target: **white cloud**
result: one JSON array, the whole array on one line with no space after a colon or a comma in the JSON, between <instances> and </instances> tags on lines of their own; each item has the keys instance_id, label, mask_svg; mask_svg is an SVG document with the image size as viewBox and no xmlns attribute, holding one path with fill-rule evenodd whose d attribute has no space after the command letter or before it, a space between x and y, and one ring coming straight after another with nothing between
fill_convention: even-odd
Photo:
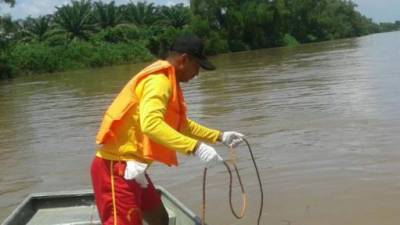
<instances>
[{"instance_id":1,"label":"white cloud","mask_svg":"<svg viewBox=\"0 0 400 225\"><path fill-rule=\"evenodd\" d=\"M17 1L14 7L13 8L7 7L5 8L4 13L8 13L12 15L14 19L18 19L23 18L29 16L36 17L42 15L50 14L54 12L56 10L55 6L60 6L68 3L70 1L68 0L43 0L37 1L27 0L23 0L21 1ZM2 12L3 14L3 9Z\"/></svg>"},{"instance_id":2,"label":"white cloud","mask_svg":"<svg viewBox=\"0 0 400 225\"><path fill-rule=\"evenodd\" d=\"M165 1L165 5L172 6L170 5L175 5L181 3L187 4L188 6L188 2L185 0L167 0L169 1Z\"/></svg>"},{"instance_id":3,"label":"white cloud","mask_svg":"<svg viewBox=\"0 0 400 225\"><path fill-rule=\"evenodd\" d=\"M8 5L4 3L0 3L0 14L9 14L11 13L11 9Z\"/></svg>"}]
</instances>

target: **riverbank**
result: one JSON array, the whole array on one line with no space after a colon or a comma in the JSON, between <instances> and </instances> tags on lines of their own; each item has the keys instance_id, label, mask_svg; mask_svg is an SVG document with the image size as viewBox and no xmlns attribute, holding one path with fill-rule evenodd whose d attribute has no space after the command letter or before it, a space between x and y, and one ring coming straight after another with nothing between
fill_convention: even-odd
<instances>
[{"instance_id":1,"label":"riverbank","mask_svg":"<svg viewBox=\"0 0 400 225\"><path fill-rule=\"evenodd\" d=\"M341 0L323 1L316 6L312 0L296 0L285 3L281 1L227 1L220 5L215 5L208 1L192 1L189 7L182 4L171 6L157 6L151 3L142 2L117 5L113 2L107 3L80 0L58 7L54 14L14 21L9 17L0 17L0 78L6 79L18 75L56 72L147 61L165 55L171 43L177 36L190 33L195 34L205 40L205 53L209 55L284 46L294 46L299 44L363 36L369 34L392 30L400 27L400 22L377 24L357 11L354 2Z\"/></svg>"}]
</instances>

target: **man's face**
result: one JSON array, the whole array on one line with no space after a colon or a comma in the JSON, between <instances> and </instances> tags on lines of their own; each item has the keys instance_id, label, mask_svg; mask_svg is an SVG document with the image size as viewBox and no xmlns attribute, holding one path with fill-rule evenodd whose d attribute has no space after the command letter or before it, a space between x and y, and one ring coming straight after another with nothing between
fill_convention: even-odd
<instances>
[{"instance_id":1,"label":"man's face","mask_svg":"<svg viewBox=\"0 0 400 225\"><path fill-rule=\"evenodd\" d=\"M181 56L180 75L178 79L181 82L187 82L197 76L199 72L200 65L197 59L194 57L187 54L182 54Z\"/></svg>"}]
</instances>

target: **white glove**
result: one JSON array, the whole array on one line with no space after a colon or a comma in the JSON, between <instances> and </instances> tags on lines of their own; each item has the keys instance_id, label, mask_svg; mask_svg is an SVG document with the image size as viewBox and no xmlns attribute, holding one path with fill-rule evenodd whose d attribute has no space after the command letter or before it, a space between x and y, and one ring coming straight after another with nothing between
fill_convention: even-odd
<instances>
[{"instance_id":1,"label":"white glove","mask_svg":"<svg viewBox=\"0 0 400 225\"><path fill-rule=\"evenodd\" d=\"M200 158L200 160L206 163L208 168L212 167L219 163L223 161L222 157L220 157L213 147L210 146L203 143L200 143L195 151L195 155Z\"/></svg>"},{"instance_id":2,"label":"white glove","mask_svg":"<svg viewBox=\"0 0 400 225\"><path fill-rule=\"evenodd\" d=\"M127 180L131 180L135 179L135 180L142 188L146 188L148 184L147 180L145 176L145 171L147 167L147 164L138 162L136 161L127 161L125 170L124 177Z\"/></svg>"},{"instance_id":3,"label":"white glove","mask_svg":"<svg viewBox=\"0 0 400 225\"><path fill-rule=\"evenodd\" d=\"M222 137L222 142L225 146L233 148L237 147L237 146L245 141L243 139L244 135L238 132L232 131L226 131L228 132L223 132Z\"/></svg>"}]
</instances>

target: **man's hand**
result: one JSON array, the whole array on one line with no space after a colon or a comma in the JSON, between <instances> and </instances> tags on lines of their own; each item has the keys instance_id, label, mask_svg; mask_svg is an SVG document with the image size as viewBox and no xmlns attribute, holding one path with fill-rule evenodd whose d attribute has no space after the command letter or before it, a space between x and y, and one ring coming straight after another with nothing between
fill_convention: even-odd
<instances>
[{"instance_id":1,"label":"man's hand","mask_svg":"<svg viewBox=\"0 0 400 225\"><path fill-rule=\"evenodd\" d=\"M199 157L201 161L205 162L209 168L214 166L220 162L224 161L223 160L222 157L220 157L213 147L210 146L203 143L200 143L195 150L194 154L198 157Z\"/></svg>"},{"instance_id":2,"label":"man's hand","mask_svg":"<svg viewBox=\"0 0 400 225\"><path fill-rule=\"evenodd\" d=\"M244 136L244 135L238 132L232 131L227 131L222 133L222 137L221 140L224 145L231 148L235 148L236 147L240 144L244 142L243 138Z\"/></svg>"},{"instance_id":3,"label":"man's hand","mask_svg":"<svg viewBox=\"0 0 400 225\"><path fill-rule=\"evenodd\" d=\"M132 180L134 179L142 188L146 188L148 184L147 180L145 176L145 169L147 168L147 164L138 162L133 160L131 161L126 161L126 166L125 170L124 177L126 180Z\"/></svg>"}]
</instances>

